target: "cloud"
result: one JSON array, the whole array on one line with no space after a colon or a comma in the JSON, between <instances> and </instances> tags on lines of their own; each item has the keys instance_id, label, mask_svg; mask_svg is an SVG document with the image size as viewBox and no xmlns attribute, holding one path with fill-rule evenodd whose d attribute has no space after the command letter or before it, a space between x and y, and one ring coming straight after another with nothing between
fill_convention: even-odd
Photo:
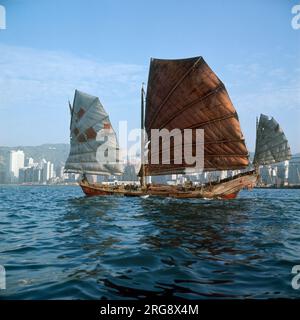
<instances>
[{"instance_id":1,"label":"cloud","mask_svg":"<svg viewBox=\"0 0 300 320\"><path fill-rule=\"evenodd\" d=\"M300 143L298 138L300 134L300 68L289 61L288 67L283 60L279 67L271 62L267 63L232 64L226 65L227 88L240 117L242 128L244 128L244 133L250 149L253 150L255 141L253 137L253 130L255 127L255 117L262 113L275 117L283 127L290 142L293 152L300 152Z\"/></svg>"},{"instance_id":2,"label":"cloud","mask_svg":"<svg viewBox=\"0 0 300 320\"><path fill-rule=\"evenodd\" d=\"M237 105L244 109L254 112L273 111L278 111L278 109L283 109L291 112L300 110L300 73L299 68L293 68L292 70L288 70L283 67L268 65L264 65L256 63L250 64L231 64L226 66L230 78L229 81L228 86Z\"/></svg>"},{"instance_id":3,"label":"cloud","mask_svg":"<svg viewBox=\"0 0 300 320\"><path fill-rule=\"evenodd\" d=\"M1 58L0 63L0 102L1 100L0 108L4 108L13 107L22 108L22 106L57 108L66 103L67 98L72 98L75 87L94 95L100 95L100 99L110 100L112 98L121 102L125 98L133 99L131 95L139 90L146 68L143 66L133 64L113 63L106 63L88 58L80 57L64 52L40 50L14 46L0 45L0 54Z\"/></svg>"},{"instance_id":4,"label":"cloud","mask_svg":"<svg viewBox=\"0 0 300 320\"><path fill-rule=\"evenodd\" d=\"M0 145L36 145L48 142L69 142L69 114L67 102L73 100L74 90L77 89L99 97L102 103L109 114L114 127L117 128L117 121L128 119L131 126L139 126L139 116L133 111L139 111L140 97L140 87L147 74L147 66L133 64L104 62L94 58L79 56L65 52L44 50L0 44Z\"/></svg>"},{"instance_id":5,"label":"cloud","mask_svg":"<svg viewBox=\"0 0 300 320\"><path fill-rule=\"evenodd\" d=\"M119 120L129 120L129 127L139 127L139 107L140 99L139 95L141 83L147 79L148 67L143 65L105 62L95 58L78 56L73 54L64 52L43 50L0 44L0 144L16 145L21 144L38 144L46 142L68 142L68 135L69 117L67 103L68 98L72 101L75 88L98 96L110 115L114 128ZM300 133L300 67L298 57L283 58L279 64L260 58L250 60L246 63L229 64L223 68L222 79L226 86L239 115L243 131L250 150L254 150L255 126L255 117L262 113L276 117L285 129L293 151L300 152L300 143L298 137ZM14 125L14 133L6 134ZM56 121L54 130L53 125Z\"/></svg>"}]
</instances>

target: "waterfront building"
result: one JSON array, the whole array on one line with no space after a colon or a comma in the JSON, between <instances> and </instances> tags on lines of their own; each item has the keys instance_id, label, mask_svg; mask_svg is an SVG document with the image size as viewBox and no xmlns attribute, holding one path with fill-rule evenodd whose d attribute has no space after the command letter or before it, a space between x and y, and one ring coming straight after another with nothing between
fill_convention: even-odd
<instances>
[{"instance_id":1,"label":"waterfront building","mask_svg":"<svg viewBox=\"0 0 300 320\"><path fill-rule=\"evenodd\" d=\"M18 151L12 150L9 155L9 169L10 179L12 183L16 183L18 182L19 174L19 170L23 168L24 168L24 164L25 158L24 152L21 150L16 150Z\"/></svg>"}]
</instances>

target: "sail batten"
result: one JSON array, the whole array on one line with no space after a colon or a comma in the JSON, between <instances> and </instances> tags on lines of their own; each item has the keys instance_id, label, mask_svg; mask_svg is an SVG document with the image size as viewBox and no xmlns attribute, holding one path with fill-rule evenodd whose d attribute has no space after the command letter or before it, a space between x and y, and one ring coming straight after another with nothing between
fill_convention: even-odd
<instances>
[{"instance_id":1,"label":"sail batten","mask_svg":"<svg viewBox=\"0 0 300 320\"><path fill-rule=\"evenodd\" d=\"M291 158L291 152L289 144L287 139L283 131L277 122L274 118L270 118L262 113L258 123L257 129L256 146L254 158L253 163L256 165L266 165L280 162L288 160Z\"/></svg>"},{"instance_id":2,"label":"sail batten","mask_svg":"<svg viewBox=\"0 0 300 320\"><path fill-rule=\"evenodd\" d=\"M160 106L157 109L153 117L149 126L151 126L159 114L159 113L164 105L167 101L168 99L173 93L177 88L185 79L189 74L196 66L201 60L203 58L199 57L195 62L186 72L175 84L164 99Z\"/></svg>"},{"instance_id":3,"label":"sail batten","mask_svg":"<svg viewBox=\"0 0 300 320\"><path fill-rule=\"evenodd\" d=\"M65 172L74 173L83 173L103 175L118 175L123 173L119 161L119 148L117 138L107 114L98 98L76 90L74 97L73 106L69 109L71 110L70 139L70 153L65 165ZM105 152L115 155L114 160L105 157Z\"/></svg>"},{"instance_id":4,"label":"sail batten","mask_svg":"<svg viewBox=\"0 0 300 320\"><path fill-rule=\"evenodd\" d=\"M147 90L145 118L145 127L149 141L148 148L148 162L144 167L146 175L158 175L168 173L180 173L186 168L190 169L194 166L186 163L165 165L161 162L157 164L151 164L151 129L166 129L170 132L174 129L204 129L204 170L245 169L249 163L249 154L247 150L237 114L223 83L210 68L202 57L193 57L195 58L173 60L151 59ZM193 154L195 154L195 134L192 135ZM169 151L173 152L175 148L171 147ZM159 153L162 153L161 146L159 146ZM225 144L219 141L226 141Z\"/></svg>"},{"instance_id":5,"label":"sail batten","mask_svg":"<svg viewBox=\"0 0 300 320\"><path fill-rule=\"evenodd\" d=\"M223 84L221 84L221 85L207 94L203 97L198 98L187 105L184 106L178 109L180 110L175 113L175 114L162 125L160 129L164 128L165 127L173 120L177 117L181 115L181 113L186 111L189 107L190 108L197 103L200 103L204 101L209 98L212 94L216 93L217 91L221 89L225 89ZM199 110L207 108L209 105L204 104L199 107ZM221 104L220 104L215 107L221 106Z\"/></svg>"}]
</instances>

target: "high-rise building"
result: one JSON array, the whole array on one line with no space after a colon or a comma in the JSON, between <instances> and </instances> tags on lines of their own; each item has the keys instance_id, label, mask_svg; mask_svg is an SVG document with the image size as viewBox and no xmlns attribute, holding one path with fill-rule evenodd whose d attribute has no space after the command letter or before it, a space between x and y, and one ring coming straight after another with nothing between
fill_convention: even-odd
<instances>
[{"instance_id":1,"label":"high-rise building","mask_svg":"<svg viewBox=\"0 0 300 320\"><path fill-rule=\"evenodd\" d=\"M55 178L55 174L54 165L53 163L50 163L50 168L49 179Z\"/></svg>"},{"instance_id":2,"label":"high-rise building","mask_svg":"<svg viewBox=\"0 0 300 320\"><path fill-rule=\"evenodd\" d=\"M35 166L27 167L25 167L19 170L19 183L40 183L41 181L41 171L42 171L36 164Z\"/></svg>"},{"instance_id":3,"label":"high-rise building","mask_svg":"<svg viewBox=\"0 0 300 320\"><path fill-rule=\"evenodd\" d=\"M25 161L25 167L30 167L34 166L34 159L30 157L28 158L26 158Z\"/></svg>"},{"instance_id":4,"label":"high-rise building","mask_svg":"<svg viewBox=\"0 0 300 320\"><path fill-rule=\"evenodd\" d=\"M39 183L41 182L42 170L38 167L37 166L34 170L33 176L33 180L35 183Z\"/></svg>"},{"instance_id":5,"label":"high-rise building","mask_svg":"<svg viewBox=\"0 0 300 320\"><path fill-rule=\"evenodd\" d=\"M50 178L51 164L50 162L43 159L42 170L42 182L47 182Z\"/></svg>"},{"instance_id":6,"label":"high-rise building","mask_svg":"<svg viewBox=\"0 0 300 320\"><path fill-rule=\"evenodd\" d=\"M55 171L56 177L61 178L59 179L64 179L64 166L57 166Z\"/></svg>"},{"instance_id":7,"label":"high-rise building","mask_svg":"<svg viewBox=\"0 0 300 320\"><path fill-rule=\"evenodd\" d=\"M40 164L40 166L42 170L41 177L41 181L42 183L46 183L50 181L51 179L55 177L54 164L49 161L47 161L44 159L43 159Z\"/></svg>"},{"instance_id":8,"label":"high-rise building","mask_svg":"<svg viewBox=\"0 0 300 320\"><path fill-rule=\"evenodd\" d=\"M25 157L24 152L20 150L14 151L16 150L12 150L11 152L10 150L9 161L9 171L11 179L11 182L18 182L19 174L19 170L24 167L24 163Z\"/></svg>"},{"instance_id":9,"label":"high-rise building","mask_svg":"<svg viewBox=\"0 0 300 320\"><path fill-rule=\"evenodd\" d=\"M290 160L289 166L288 177L288 181L290 185L300 185L300 158L298 157L294 157L294 158Z\"/></svg>"}]
</instances>

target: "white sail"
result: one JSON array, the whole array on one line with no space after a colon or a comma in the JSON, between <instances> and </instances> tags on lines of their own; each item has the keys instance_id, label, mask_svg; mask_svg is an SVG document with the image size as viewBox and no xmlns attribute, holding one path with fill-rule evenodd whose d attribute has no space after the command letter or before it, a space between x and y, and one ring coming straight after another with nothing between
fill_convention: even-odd
<instances>
[{"instance_id":1,"label":"white sail","mask_svg":"<svg viewBox=\"0 0 300 320\"><path fill-rule=\"evenodd\" d=\"M253 163L257 165L266 165L280 162L291 159L291 151L289 146L288 141L284 133L277 122L274 118L269 119L269 117L265 115L261 114L257 128L256 147L254 159Z\"/></svg>"},{"instance_id":2,"label":"white sail","mask_svg":"<svg viewBox=\"0 0 300 320\"><path fill-rule=\"evenodd\" d=\"M116 175L123 174L119 160L119 148L117 138L107 114L98 98L76 90L74 98L73 106L70 106L71 115L70 136L70 153L65 165L65 172L82 173L102 175Z\"/></svg>"}]
</instances>

